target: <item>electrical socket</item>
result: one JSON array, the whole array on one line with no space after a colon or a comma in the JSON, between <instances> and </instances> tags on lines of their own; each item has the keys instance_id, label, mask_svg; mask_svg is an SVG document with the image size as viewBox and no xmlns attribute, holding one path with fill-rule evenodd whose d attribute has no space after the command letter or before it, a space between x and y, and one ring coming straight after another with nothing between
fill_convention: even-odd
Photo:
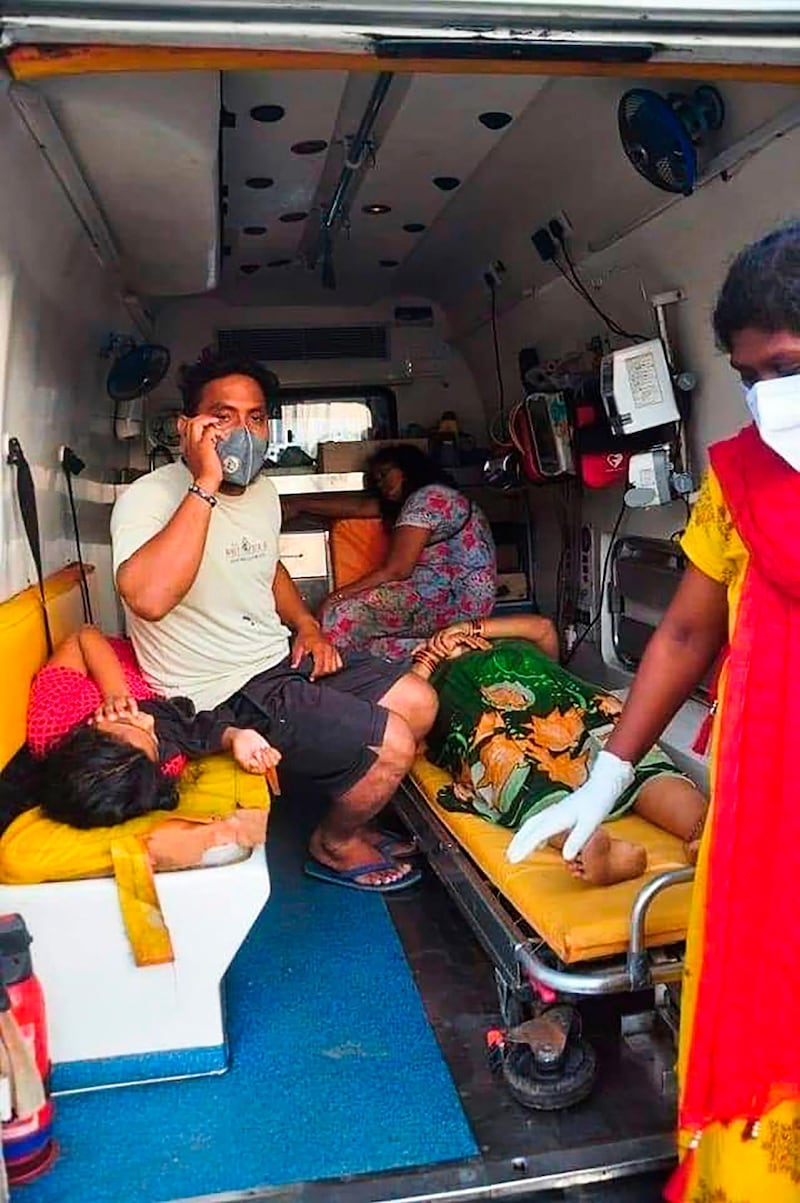
<instances>
[{"instance_id":1,"label":"electrical socket","mask_svg":"<svg viewBox=\"0 0 800 1203\"><path fill-rule=\"evenodd\" d=\"M502 260L498 259L493 261L487 266L483 268L481 275L482 279L487 286L491 288L496 288L501 286L507 271L506 267Z\"/></svg>"},{"instance_id":2,"label":"electrical socket","mask_svg":"<svg viewBox=\"0 0 800 1203\"><path fill-rule=\"evenodd\" d=\"M558 248L548 229L544 227L540 227L531 234L531 240L541 260L545 263L551 263L557 258Z\"/></svg>"},{"instance_id":3,"label":"electrical socket","mask_svg":"<svg viewBox=\"0 0 800 1203\"><path fill-rule=\"evenodd\" d=\"M650 295L648 299L653 307L665 306L681 302L686 299L686 293L681 287L661 293Z\"/></svg>"},{"instance_id":4,"label":"electrical socket","mask_svg":"<svg viewBox=\"0 0 800 1203\"><path fill-rule=\"evenodd\" d=\"M559 235L564 238L568 237L573 231L573 226L566 212L564 211L557 211L548 219L547 228L552 237L559 241Z\"/></svg>"}]
</instances>

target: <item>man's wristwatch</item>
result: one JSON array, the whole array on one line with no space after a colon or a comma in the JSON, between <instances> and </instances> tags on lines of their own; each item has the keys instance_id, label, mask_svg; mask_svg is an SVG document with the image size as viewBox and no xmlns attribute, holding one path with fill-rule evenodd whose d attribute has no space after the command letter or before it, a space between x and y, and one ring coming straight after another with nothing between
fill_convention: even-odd
<instances>
[{"instance_id":1,"label":"man's wristwatch","mask_svg":"<svg viewBox=\"0 0 800 1203\"><path fill-rule=\"evenodd\" d=\"M208 504L212 509L218 504L218 500L214 495L207 492L194 481L188 488L189 494L196 495Z\"/></svg>"}]
</instances>

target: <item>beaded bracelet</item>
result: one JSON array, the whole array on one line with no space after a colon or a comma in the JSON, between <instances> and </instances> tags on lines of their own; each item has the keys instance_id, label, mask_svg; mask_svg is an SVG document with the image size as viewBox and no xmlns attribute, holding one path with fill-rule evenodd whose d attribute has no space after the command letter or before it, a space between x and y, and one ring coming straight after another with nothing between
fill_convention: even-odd
<instances>
[{"instance_id":1,"label":"beaded bracelet","mask_svg":"<svg viewBox=\"0 0 800 1203\"><path fill-rule=\"evenodd\" d=\"M192 483L188 488L188 493L196 496L200 498L212 508L216 507L218 503L218 499L213 495L207 492L196 483Z\"/></svg>"}]
</instances>

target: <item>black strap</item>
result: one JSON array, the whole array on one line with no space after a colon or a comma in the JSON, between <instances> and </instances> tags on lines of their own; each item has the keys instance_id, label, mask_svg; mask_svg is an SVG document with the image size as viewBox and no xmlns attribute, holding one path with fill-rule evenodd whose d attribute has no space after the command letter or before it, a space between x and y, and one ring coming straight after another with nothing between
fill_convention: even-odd
<instances>
[{"instance_id":1,"label":"black strap","mask_svg":"<svg viewBox=\"0 0 800 1203\"><path fill-rule=\"evenodd\" d=\"M53 644L47 609L44 584L38 516L34 483L30 467L18 440L12 436L9 440L7 460L9 464L17 468L17 493L20 510L30 549L37 572L48 655L53 655Z\"/></svg>"},{"instance_id":2,"label":"black strap","mask_svg":"<svg viewBox=\"0 0 800 1203\"><path fill-rule=\"evenodd\" d=\"M73 475L68 466L64 463L64 471L75 539L76 552L80 575L82 604L85 622L90 624L94 622L91 604L89 585L85 565L83 561L79 526L73 490Z\"/></svg>"}]
</instances>

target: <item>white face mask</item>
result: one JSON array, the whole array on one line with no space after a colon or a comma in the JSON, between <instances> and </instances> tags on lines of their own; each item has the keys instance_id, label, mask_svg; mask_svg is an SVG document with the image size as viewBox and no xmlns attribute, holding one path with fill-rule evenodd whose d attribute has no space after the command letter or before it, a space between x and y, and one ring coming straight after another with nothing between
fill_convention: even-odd
<instances>
[{"instance_id":1,"label":"white face mask","mask_svg":"<svg viewBox=\"0 0 800 1203\"><path fill-rule=\"evenodd\" d=\"M762 441L789 464L795 471L800 471L800 374L758 382L745 391L745 400L759 431Z\"/></svg>"}]
</instances>

